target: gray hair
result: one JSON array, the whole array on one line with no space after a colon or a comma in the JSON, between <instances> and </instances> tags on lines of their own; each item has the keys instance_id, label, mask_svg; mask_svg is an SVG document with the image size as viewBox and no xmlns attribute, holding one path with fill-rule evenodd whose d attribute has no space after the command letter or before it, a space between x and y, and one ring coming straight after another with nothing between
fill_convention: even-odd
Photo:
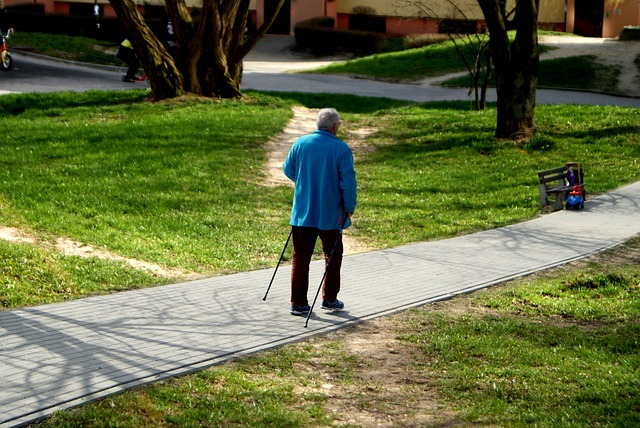
<instances>
[{"instance_id":1,"label":"gray hair","mask_svg":"<svg viewBox=\"0 0 640 428\"><path fill-rule=\"evenodd\" d=\"M317 117L317 129L330 130L333 128L333 125L340 122L340 116L338 112L333 108L326 108L319 111Z\"/></svg>"}]
</instances>

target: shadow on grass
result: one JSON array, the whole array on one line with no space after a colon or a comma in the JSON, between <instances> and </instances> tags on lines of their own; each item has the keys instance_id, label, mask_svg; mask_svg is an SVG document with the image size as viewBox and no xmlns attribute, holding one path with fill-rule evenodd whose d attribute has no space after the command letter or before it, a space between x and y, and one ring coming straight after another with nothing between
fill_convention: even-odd
<instances>
[{"instance_id":1,"label":"shadow on grass","mask_svg":"<svg viewBox=\"0 0 640 428\"><path fill-rule=\"evenodd\" d=\"M413 102L396 100L385 98L363 97L345 94L311 93L277 92L260 91L259 93L272 95L282 99L289 100L308 108L319 108L332 107L343 113L370 114L382 110L415 104ZM254 91L244 91L248 94Z\"/></svg>"}]
</instances>

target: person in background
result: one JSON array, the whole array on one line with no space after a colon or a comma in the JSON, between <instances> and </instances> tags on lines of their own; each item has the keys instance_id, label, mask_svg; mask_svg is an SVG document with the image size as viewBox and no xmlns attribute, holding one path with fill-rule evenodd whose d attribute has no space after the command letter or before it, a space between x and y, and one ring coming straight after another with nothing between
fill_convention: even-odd
<instances>
[{"instance_id":1,"label":"person in background","mask_svg":"<svg viewBox=\"0 0 640 428\"><path fill-rule=\"evenodd\" d=\"M293 246L291 280L291 315L304 315L310 312L307 296L309 281L309 267L316 241L320 236L325 260L326 274L322 290L322 308L332 310L342 310L345 304L337 298L341 285L341 268L343 252L342 229L350 225L350 218L356 207L357 192L353 156L349 146L336 136L341 123L339 114L333 107L319 110L317 117L317 130L310 134L299 137L293 144L283 165L284 174L295 183L295 187L291 218Z\"/></svg>"},{"instance_id":2,"label":"person in background","mask_svg":"<svg viewBox=\"0 0 640 428\"><path fill-rule=\"evenodd\" d=\"M136 76L140 64L132 45L128 38L126 38L120 45L118 50L117 57L123 61L128 65L127 73L123 76L122 80L126 82L135 82L139 80Z\"/></svg>"}]
</instances>

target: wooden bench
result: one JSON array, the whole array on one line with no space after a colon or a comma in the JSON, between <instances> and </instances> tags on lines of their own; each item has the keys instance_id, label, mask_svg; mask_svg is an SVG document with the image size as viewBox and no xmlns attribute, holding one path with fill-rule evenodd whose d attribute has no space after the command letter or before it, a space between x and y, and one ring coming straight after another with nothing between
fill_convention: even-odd
<instances>
[{"instance_id":1,"label":"wooden bench","mask_svg":"<svg viewBox=\"0 0 640 428\"><path fill-rule=\"evenodd\" d=\"M568 163L564 166L560 167L538 172L538 177L541 209L550 205L554 210L559 210L563 209L563 204L570 192L575 186L579 186L582 191L584 199L584 188L585 184L581 164L579 163ZM573 182L571 182L569 170L573 175Z\"/></svg>"}]
</instances>

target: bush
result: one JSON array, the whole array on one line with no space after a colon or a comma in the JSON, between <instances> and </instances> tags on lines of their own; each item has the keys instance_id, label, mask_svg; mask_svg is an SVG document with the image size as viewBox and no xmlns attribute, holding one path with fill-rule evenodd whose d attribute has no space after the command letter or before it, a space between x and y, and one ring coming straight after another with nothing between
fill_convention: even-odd
<instances>
[{"instance_id":1,"label":"bush","mask_svg":"<svg viewBox=\"0 0 640 428\"><path fill-rule=\"evenodd\" d=\"M308 26L313 27L318 26L330 28L335 28L335 22L334 18L326 16L320 16L322 17L317 17L304 21L300 22L295 25Z\"/></svg>"},{"instance_id":2,"label":"bush","mask_svg":"<svg viewBox=\"0 0 640 428\"><path fill-rule=\"evenodd\" d=\"M385 36L379 33L349 30L334 27L334 19L330 17L320 17L300 22L294 26L294 32L297 46L302 49L309 49L313 54L324 55L344 51L359 54L370 54L380 52L383 50L385 43Z\"/></svg>"},{"instance_id":3,"label":"bush","mask_svg":"<svg viewBox=\"0 0 640 428\"><path fill-rule=\"evenodd\" d=\"M640 40L640 26L625 26L618 36L619 40Z\"/></svg>"},{"instance_id":4,"label":"bush","mask_svg":"<svg viewBox=\"0 0 640 428\"><path fill-rule=\"evenodd\" d=\"M350 30L375 32L382 33L386 33L386 17L381 16L361 15L350 15L349 18L348 25Z\"/></svg>"},{"instance_id":5,"label":"bush","mask_svg":"<svg viewBox=\"0 0 640 428\"><path fill-rule=\"evenodd\" d=\"M374 8L367 6L355 6L352 10L349 16L348 25L349 30L378 32L382 33L386 33L386 17L382 16L375 16L377 13Z\"/></svg>"},{"instance_id":6,"label":"bush","mask_svg":"<svg viewBox=\"0 0 640 428\"><path fill-rule=\"evenodd\" d=\"M355 15L377 15L377 12L375 8L369 6L359 5L361 6L356 6L352 9L351 13Z\"/></svg>"}]
</instances>

